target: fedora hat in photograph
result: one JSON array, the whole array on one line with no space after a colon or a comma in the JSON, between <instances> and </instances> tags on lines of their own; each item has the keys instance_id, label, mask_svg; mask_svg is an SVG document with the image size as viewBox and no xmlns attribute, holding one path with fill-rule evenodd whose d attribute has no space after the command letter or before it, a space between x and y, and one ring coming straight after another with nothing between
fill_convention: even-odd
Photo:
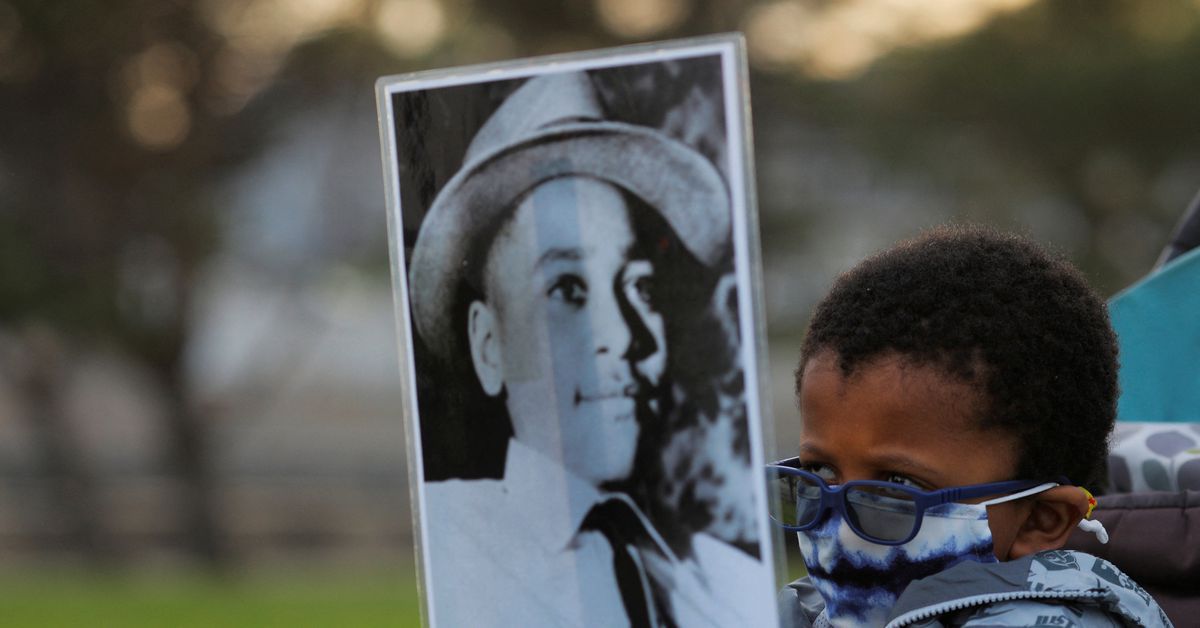
<instances>
[{"instance_id":1,"label":"fedora hat in photograph","mask_svg":"<svg viewBox=\"0 0 1200 628\"><path fill-rule=\"evenodd\" d=\"M536 76L521 86L494 112L472 140L461 168L440 190L421 225L410 262L409 280L415 326L428 347L443 360L455 358L456 335L451 327L458 288L472 265L483 263L469 258L485 251L506 213L514 210L516 201L539 184L558 177L579 175L607 181L634 194L662 216L688 251L710 268L721 262L729 252L731 218L729 193L717 168L694 148L648 127L606 120L591 81L583 71Z\"/></svg>"}]
</instances>

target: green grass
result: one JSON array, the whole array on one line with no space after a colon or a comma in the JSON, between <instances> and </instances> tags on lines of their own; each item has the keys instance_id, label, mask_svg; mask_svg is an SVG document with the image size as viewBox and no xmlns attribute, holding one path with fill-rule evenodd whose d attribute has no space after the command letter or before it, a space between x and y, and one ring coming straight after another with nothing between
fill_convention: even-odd
<instances>
[{"instance_id":1,"label":"green grass","mask_svg":"<svg viewBox=\"0 0 1200 628\"><path fill-rule=\"evenodd\" d=\"M0 575L0 626L72 627L268 627L283 626L416 627L420 625L415 576L410 570L361 574L340 572L325 576L309 573L267 573L229 578L217 578L183 574L153 575L111 575L75 572Z\"/></svg>"},{"instance_id":2,"label":"green grass","mask_svg":"<svg viewBox=\"0 0 1200 628\"><path fill-rule=\"evenodd\" d=\"M45 569L0 571L0 627L75 628L132 628L153 627L184 628L363 627L416 628L420 626L416 576L410 561L385 571L373 570L361 571L302 569L287 571L273 569L222 578L181 571L110 573L75 570L54 571ZM797 555L789 555L787 582L804 574L803 564Z\"/></svg>"}]
</instances>

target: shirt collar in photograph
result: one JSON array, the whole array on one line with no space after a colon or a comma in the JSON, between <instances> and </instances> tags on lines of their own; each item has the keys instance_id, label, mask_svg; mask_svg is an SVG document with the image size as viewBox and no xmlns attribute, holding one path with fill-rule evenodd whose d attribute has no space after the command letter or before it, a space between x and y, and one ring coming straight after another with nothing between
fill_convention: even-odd
<instances>
[{"instance_id":1,"label":"shirt collar in photograph","mask_svg":"<svg viewBox=\"0 0 1200 628\"><path fill-rule=\"evenodd\" d=\"M603 501L614 499L625 502L645 526L649 540L672 562L678 562L677 558L644 513L629 496L623 493L602 491L590 482L569 471L561 463L514 439L509 439L503 484L505 490L520 503L527 504L527 522L537 537L545 539L548 546L566 549L573 544L584 519L595 505Z\"/></svg>"}]
</instances>

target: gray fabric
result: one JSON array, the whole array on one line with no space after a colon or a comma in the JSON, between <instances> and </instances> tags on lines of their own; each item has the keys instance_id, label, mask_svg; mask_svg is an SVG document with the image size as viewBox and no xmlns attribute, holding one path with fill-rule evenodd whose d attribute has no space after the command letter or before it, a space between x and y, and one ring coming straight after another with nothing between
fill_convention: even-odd
<instances>
[{"instance_id":1,"label":"gray fabric","mask_svg":"<svg viewBox=\"0 0 1200 628\"><path fill-rule=\"evenodd\" d=\"M937 575L913 582L894 606L889 628L905 626L960 626L965 627L1055 625L1115 626L1128 625L1150 628L1172 627L1171 621L1148 593L1109 562L1088 554L1066 550L1054 550L999 564L962 563ZM933 616L921 621L895 621L907 614L924 610ZM1005 596L1009 597L993 603L981 596ZM1043 599L1020 599L1020 596L1037 596Z\"/></svg>"},{"instance_id":2,"label":"gray fabric","mask_svg":"<svg viewBox=\"0 0 1200 628\"><path fill-rule=\"evenodd\" d=\"M1111 449L1108 459L1109 480L1106 493L1138 493L1152 491L1200 490L1200 424L1140 422L1118 421L1114 430Z\"/></svg>"},{"instance_id":3,"label":"gray fabric","mask_svg":"<svg viewBox=\"0 0 1200 628\"><path fill-rule=\"evenodd\" d=\"M1200 491L1180 491L1106 495L1098 497L1098 505L1092 516L1106 527L1110 535L1110 543L1102 545L1092 535L1075 531L1065 547L1095 555L1110 561L1149 591L1172 619L1181 624L1194 624L1200 613L1200 561Z\"/></svg>"},{"instance_id":4,"label":"gray fabric","mask_svg":"<svg viewBox=\"0 0 1200 628\"><path fill-rule=\"evenodd\" d=\"M888 628L974 628L1030 626L1141 626L1145 628L1168 628L1173 625L1151 596L1108 561L1080 552L1056 550L1002 563L987 564L966 562L927 578L915 581L906 589L893 608ZM781 624L784 628L807 628L820 626L821 597L805 578L787 585L779 596ZM900 623L896 619L915 611L928 611L932 616Z\"/></svg>"},{"instance_id":5,"label":"gray fabric","mask_svg":"<svg viewBox=\"0 0 1200 628\"><path fill-rule=\"evenodd\" d=\"M1005 593L1026 590L1033 555L1021 559L986 565L974 562L965 562L933 576L915 581L903 593L892 610L891 619L915 610L952 600L993 593Z\"/></svg>"},{"instance_id":6,"label":"gray fabric","mask_svg":"<svg viewBox=\"0 0 1200 628\"><path fill-rule=\"evenodd\" d=\"M778 604L781 623L782 628L817 628L818 617L823 613L824 603L819 593L807 577L803 577L785 586L778 595Z\"/></svg>"},{"instance_id":7,"label":"gray fabric","mask_svg":"<svg viewBox=\"0 0 1200 628\"><path fill-rule=\"evenodd\" d=\"M1047 602L1027 600L1019 604L1011 603L976 609L964 610L949 617L947 623L935 618L926 623L913 624L914 627L926 627L961 626L965 628L1009 627L1037 625L1058 626L1074 626L1092 628L1121 628L1127 625L1126 622L1097 607L1060 601ZM1031 616L1035 623L1030 625Z\"/></svg>"}]
</instances>

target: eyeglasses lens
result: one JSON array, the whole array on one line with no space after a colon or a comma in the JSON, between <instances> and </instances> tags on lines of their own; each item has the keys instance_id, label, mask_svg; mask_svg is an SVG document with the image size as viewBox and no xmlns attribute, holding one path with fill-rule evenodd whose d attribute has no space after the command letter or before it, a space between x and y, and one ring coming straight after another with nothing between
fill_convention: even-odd
<instances>
[{"instance_id":1,"label":"eyeglasses lens","mask_svg":"<svg viewBox=\"0 0 1200 628\"><path fill-rule=\"evenodd\" d=\"M771 515L774 520L787 526L802 526L811 523L820 513L821 493L820 486L807 478L780 472L772 471L769 476L772 501Z\"/></svg>"},{"instance_id":2,"label":"eyeglasses lens","mask_svg":"<svg viewBox=\"0 0 1200 628\"><path fill-rule=\"evenodd\" d=\"M846 490L846 509L851 525L870 537L885 541L902 541L911 535L916 525L917 507L912 495L903 491L883 487L865 486L856 486Z\"/></svg>"}]
</instances>

